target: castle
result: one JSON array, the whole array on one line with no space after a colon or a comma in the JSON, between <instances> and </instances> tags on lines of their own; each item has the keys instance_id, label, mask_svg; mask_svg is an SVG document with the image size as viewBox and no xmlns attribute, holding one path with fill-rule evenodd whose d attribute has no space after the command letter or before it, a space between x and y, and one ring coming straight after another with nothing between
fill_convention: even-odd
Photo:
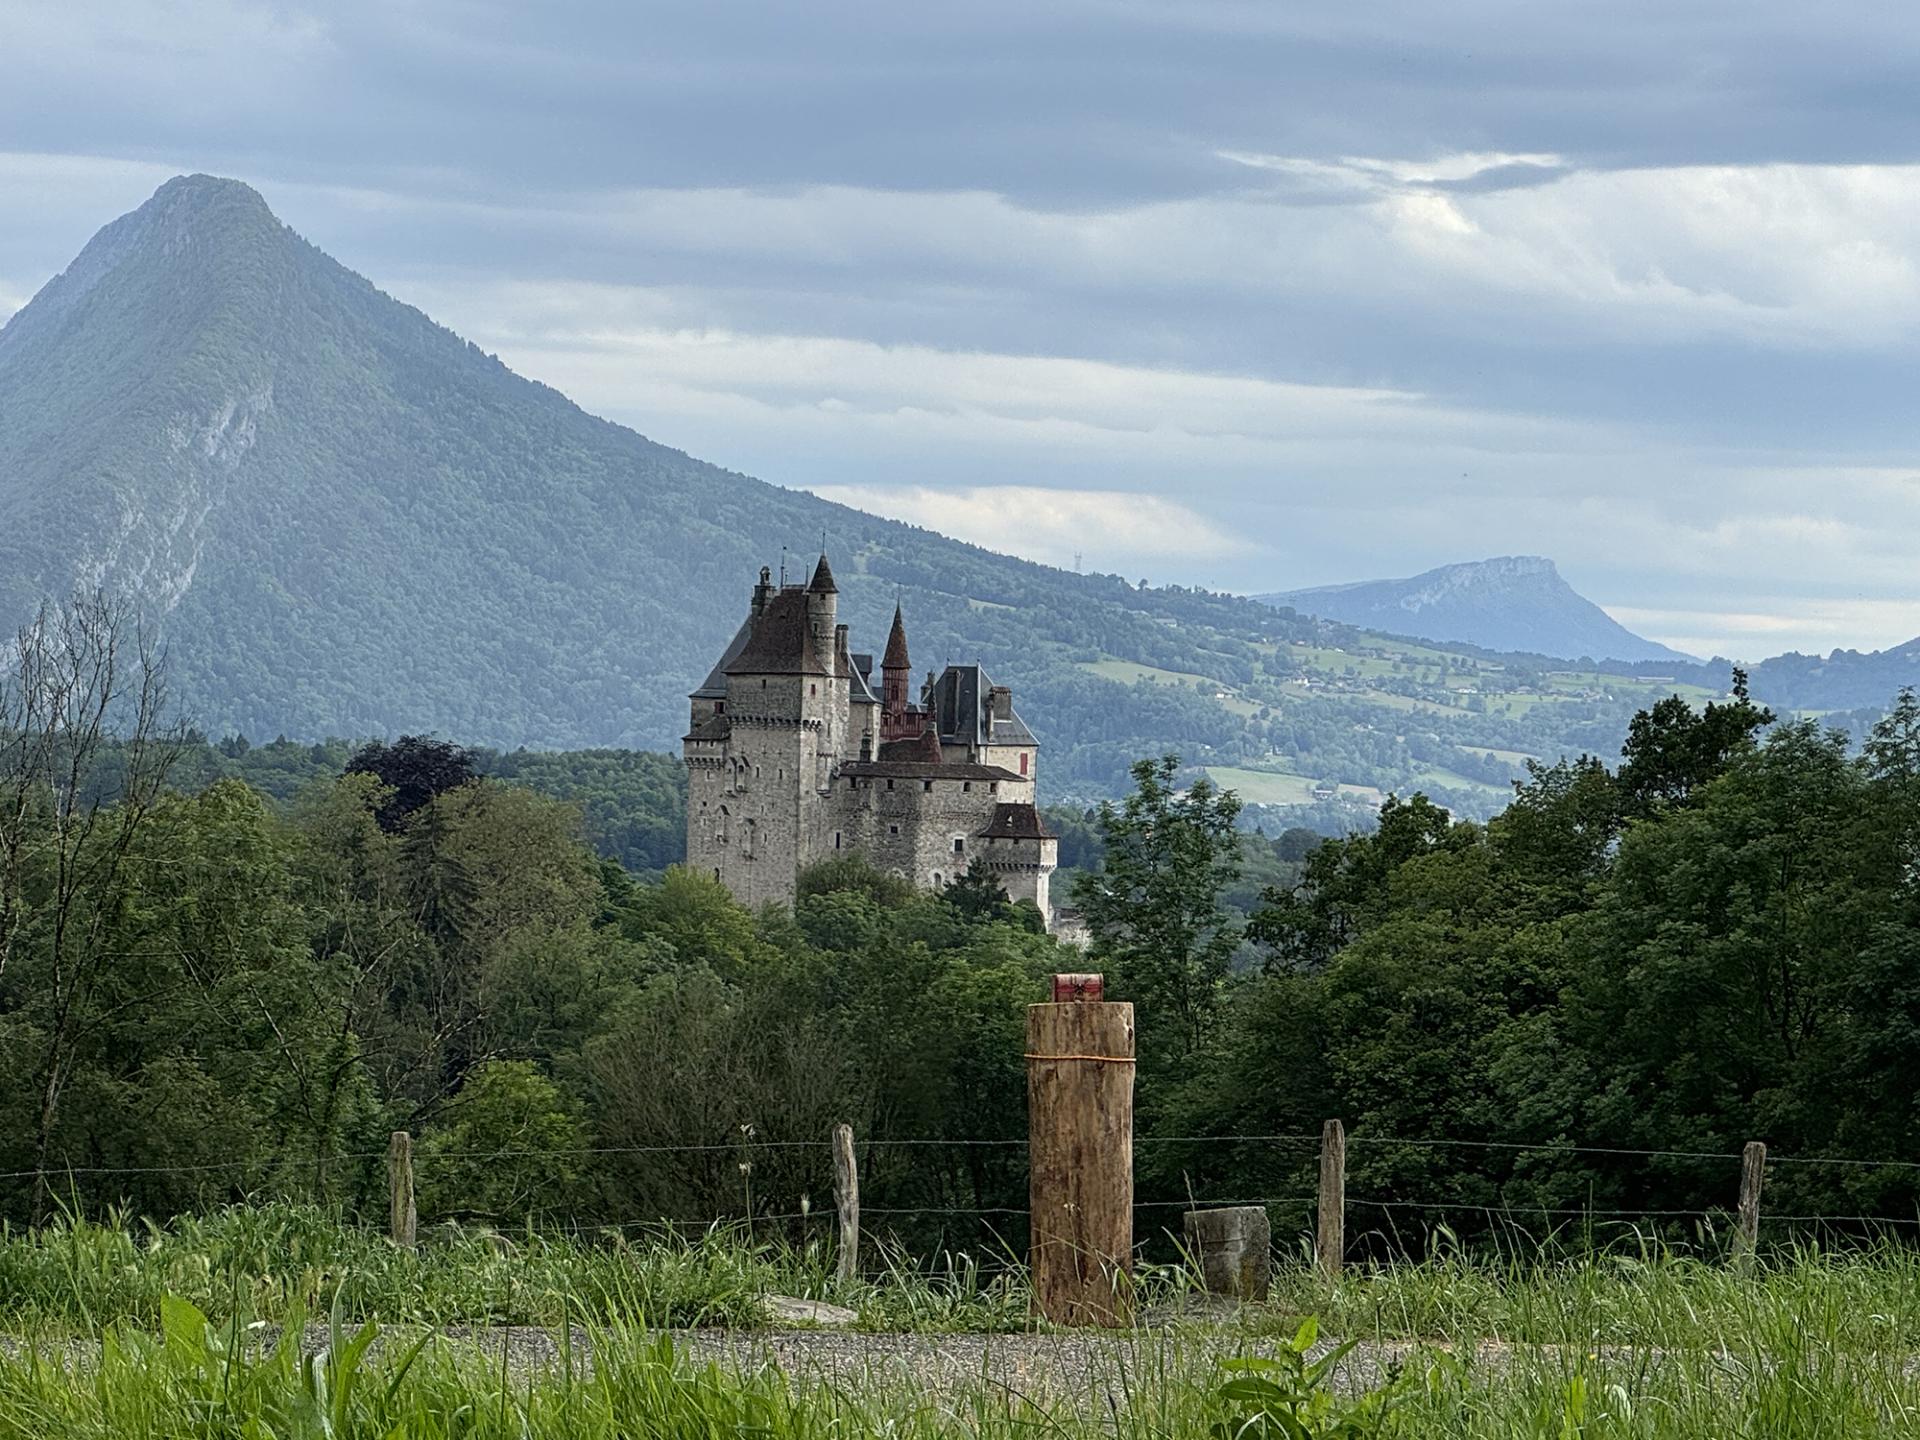
<instances>
[{"instance_id":1,"label":"castle","mask_svg":"<svg viewBox=\"0 0 1920 1440\"><path fill-rule=\"evenodd\" d=\"M876 688L872 655L850 653L847 626L837 621L838 591L824 553L808 584L775 586L765 567L753 589L749 614L704 683L691 696L691 723L682 748L688 771L687 864L718 879L745 905L794 901L798 872L819 860L855 855L922 888L941 888L980 862L1016 900L1031 900L1047 917L1058 844L1034 808L1038 742L1013 709L1010 689L992 684L979 665L949 665L937 678L931 673L911 704L912 673L903 618L897 605Z\"/></svg>"}]
</instances>

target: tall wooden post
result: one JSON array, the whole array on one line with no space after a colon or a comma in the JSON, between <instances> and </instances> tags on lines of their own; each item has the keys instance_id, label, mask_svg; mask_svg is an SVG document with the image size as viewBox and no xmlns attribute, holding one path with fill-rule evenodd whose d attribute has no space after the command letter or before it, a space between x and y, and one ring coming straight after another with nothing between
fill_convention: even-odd
<instances>
[{"instance_id":1,"label":"tall wooden post","mask_svg":"<svg viewBox=\"0 0 1920 1440\"><path fill-rule=\"evenodd\" d=\"M411 1249L415 1243L417 1222L411 1154L411 1137L407 1131L391 1132L388 1160L390 1203L390 1237L396 1245Z\"/></svg>"},{"instance_id":2,"label":"tall wooden post","mask_svg":"<svg viewBox=\"0 0 1920 1440\"><path fill-rule=\"evenodd\" d=\"M1027 1025L1030 1151L1031 1269L1035 1306L1046 1319L1062 1325L1125 1326L1132 1318L1133 1105L1135 1034L1133 1005L1102 1000L1098 976L1060 977L1054 984L1057 1002L1029 1006Z\"/></svg>"},{"instance_id":3,"label":"tall wooden post","mask_svg":"<svg viewBox=\"0 0 1920 1440\"><path fill-rule=\"evenodd\" d=\"M1744 1259L1752 1256L1757 1246L1762 1190L1767 1149L1763 1142L1750 1141L1744 1147L1738 1205L1738 1215L1735 1249L1736 1256Z\"/></svg>"},{"instance_id":4,"label":"tall wooden post","mask_svg":"<svg viewBox=\"0 0 1920 1440\"><path fill-rule=\"evenodd\" d=\"M852 1127L847 1124L838 1124L833 1131L833 1147L835 1170L835 1198L838 1221L838 1238L837 1277L844 1283L858 1276L859 1226L859 1188Z\"/></svg>"},{"instance_id":5,"label":"tall wooden post","mask_svg":"<svg viewBox=\"0 0 1920 1440\"><path fill-rule=\"evenodd\" d=\"M1316 1260L1319 1271L1328 1280L1337 1280L1342 1270L1344 1255L1345 1141L1343 1122L1337 1118L1324 1122L1321 1146L1317 1216Z\"/></svg>"}]
</instances>

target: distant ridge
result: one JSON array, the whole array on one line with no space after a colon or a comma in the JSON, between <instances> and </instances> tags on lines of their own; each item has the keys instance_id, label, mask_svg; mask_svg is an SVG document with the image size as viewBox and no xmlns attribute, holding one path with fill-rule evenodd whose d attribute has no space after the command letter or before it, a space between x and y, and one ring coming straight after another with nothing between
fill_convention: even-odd
<instances>
[{"instance_id":1,"label":"distant ridge","mask_svg":"<svg viewBox=\"0 0 1920 1440\"><path fill-rule=\"evenodd\" d=\"M1550 559L1538 556L1509 556L1443 566L1406 579L1364 581L1258 596L1267 603L1361 627L1435 641L1463 642L1498 651L1523 651L1570 660L1659 661L1691 662L1693 658L1629 631L1569 586Z\"/></svg>"}]
</instances>

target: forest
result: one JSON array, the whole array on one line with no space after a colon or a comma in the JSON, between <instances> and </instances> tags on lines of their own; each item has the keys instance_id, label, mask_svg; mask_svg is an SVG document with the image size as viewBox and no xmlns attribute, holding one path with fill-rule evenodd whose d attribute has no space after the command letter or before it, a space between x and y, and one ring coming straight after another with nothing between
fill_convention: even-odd
<instances>
[{"instance_id":1,"label":"forest","mask_svg":"<svg viewBox=\"0 0 1920 1440\"><path fill-rule=\"evenodd\" d=\"M1126 799L1095 807L1063 839L1092 954L1063 947L983 876L923 895L849 860L808 871L794 909L742 910L719 886L681 869L623 865L586 841L591 796L541 793L541 765L425 739L368 746L271 794L231 775L205 775L207 749L167 724L163 668L105 603L51 612L23 637L0 691L0 1206L12 1222L118 1207L155 1218L243 1199L295 1198L353 1216L381 1210L388 1134L415 1135L422 1220L503 1227L735 1219L802 1227L826 1194L829 1127L855 1126L868 1205L912 1245L1017 1241L1025 1190L1023 1016L1053 971L1094 967L1139 1008L1138 1181L1145 1206L1231 1198L1269 1204L1280 1236L1307 1222L1319 1126L1338 1116L1351 1133L1350 1194L1373 1246L1621 1226L1698 1236L1733 1199L1727 1155L1760 1138L1779 1156L1770 1209L1837 1231L1920 1219L1915 1096L1920 1090L1920 703L1904 692L1859 746L1812 721L1780 722L1745 693L1698 707L1673 697L1636 715L1621 757L1537 765L1490 823L1456 820L1419 793L1387 804L1377 831L1327 841L1247 836L1234 797L1165 756L1138 760Z\"/></svg>"}]
</instances>

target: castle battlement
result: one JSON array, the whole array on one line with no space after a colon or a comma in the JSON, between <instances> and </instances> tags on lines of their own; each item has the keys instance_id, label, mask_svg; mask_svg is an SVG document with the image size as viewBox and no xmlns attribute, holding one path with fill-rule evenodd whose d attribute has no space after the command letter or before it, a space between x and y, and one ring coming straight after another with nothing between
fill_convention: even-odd
<instances>
[{"instance_id":1,"label":"castle battlement","mask_svg":"<svg viewBox=\"0 0 1920 1440\"><path fill-rule=\"evenodd\" d=\"M873 655L850 650L848 627L838 622L838 589L824 553L807 584L775 586L766 567L751 592L748 614L706 680L692 695L683 756L689 768L687 864L710 873L745 904L792 903L799 871L820 860L853 854L924 889L940 889L980 861L1002 880L1012 898L1032 900L1050 917L1049 882L1057 862L1057 842L1035 808L1038 741L1013 708L1011 689L993 684L980 665L951 666L927 677L916 698L903 613L897 607L876 675Z\"/></svg>"}]
</instances>

